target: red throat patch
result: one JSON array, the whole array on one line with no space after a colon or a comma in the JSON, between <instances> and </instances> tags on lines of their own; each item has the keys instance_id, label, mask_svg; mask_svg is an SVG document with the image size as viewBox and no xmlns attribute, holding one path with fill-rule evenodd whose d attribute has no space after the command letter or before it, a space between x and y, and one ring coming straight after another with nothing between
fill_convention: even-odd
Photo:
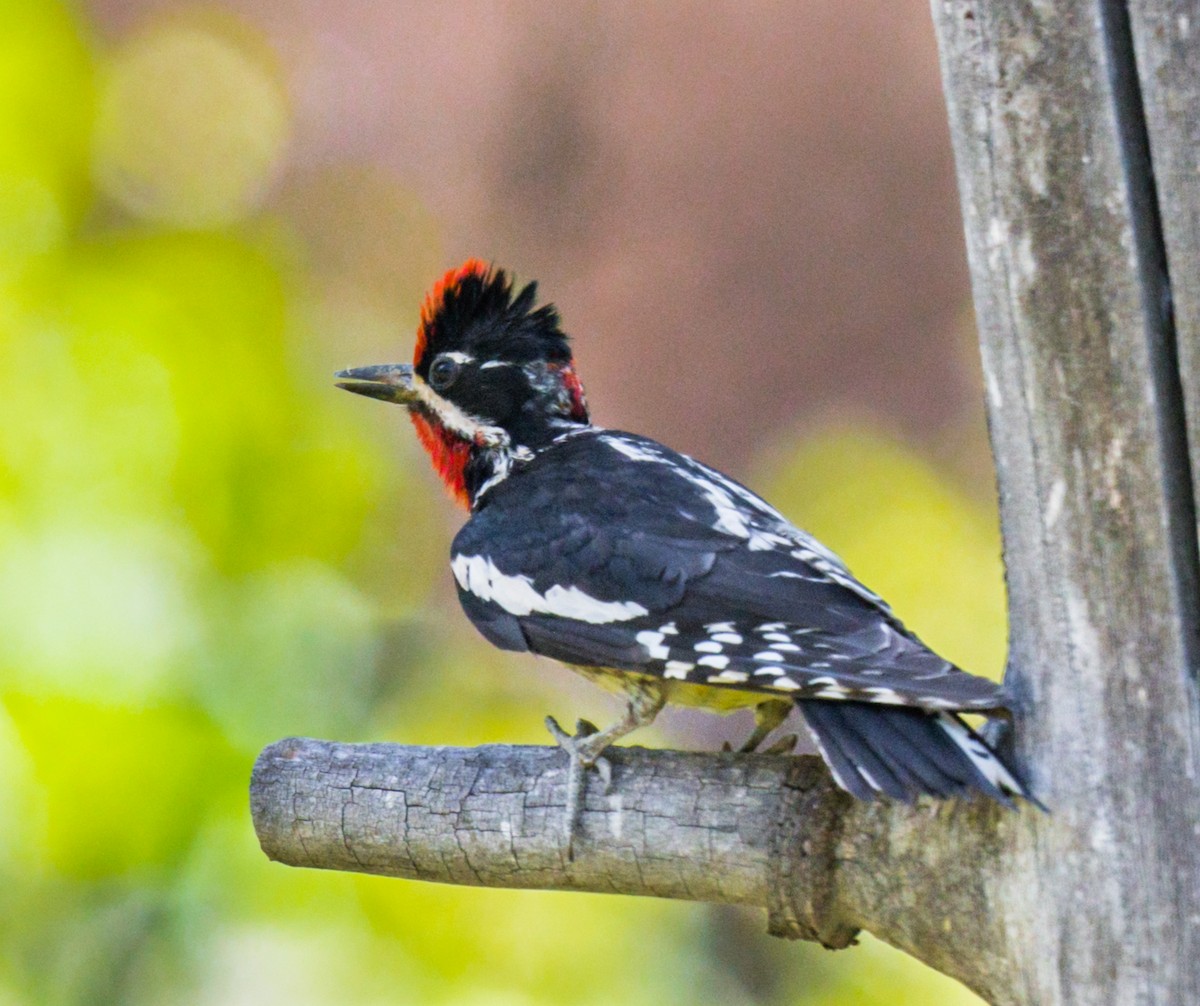
<instances>
[{"instance_id":1,"label":"red throat patch","mask_svg":"<svg viewBox=\"0 0 1200 1006\"><path fill-rule=\"evenodd\" d=\"M411 411L410 415L419 440L429 455L436 473L443 482L453 499L465 508L469 508L470 502L465 483L465 467L469 458L471 445L435 422L415 411Z\"/></svg>"},{"instance_id":2,"label":"red throat patch","mask_svg":"<svg viewBox=\"0 0 1200 1006\"><path fill-rule=\"evenodd\" d=\"M490 271L490 264L476 258L470 258L461 265L446 272L441 279L436 282L426 297L421 307L420 320L417 330L414 357L414 365L419 364L426 348L429 329L444 303L447 293L455 289L466 279L473 276L485 280Z\"/></svg>"},{"instance_id":3,"label":"red throat patch","mask_svg":"<svg viewBox=\"0 0 1200 1006\"><path fill-rule=\"evenodd\" d=\"M435 471L454 500L469 509L469 499L465 484L465 467L469 459L471 446L430 418L413 409L410 416L421 444L430 456ZM422 304L416 335L414 366L419 365L426 349L430 329L445 301L447 294L457 288L466 279L473 276L485 280L490 271L490 264L476 258L470 258L461 265L448 271L435 283Z\"/></svg>"},{"instance_id":4,"label":"red throat patch","mask_svg":"<svg viewBox=\"0 0 1200 1006\"><path fill-rule=\"evenodd\" d=\"M589 417L584 388L571 363L558 367L562 382L570 397L571 407L570 415L575 421L585 423L589 422Z\"/></svg>"}]
</instances>

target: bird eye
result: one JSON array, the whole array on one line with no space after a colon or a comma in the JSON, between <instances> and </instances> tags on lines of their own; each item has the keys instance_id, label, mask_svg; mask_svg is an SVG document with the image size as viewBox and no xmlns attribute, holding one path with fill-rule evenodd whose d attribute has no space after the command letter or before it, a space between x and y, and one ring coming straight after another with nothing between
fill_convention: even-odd
<instances>
[{"instance_id":1,"label":"bird eye","mask_svg":"<svg viewBox=\"0 0 1200 1006\"><path fill-rule=\"evenodd\" d=\"M436 391L443 391L449 388L458 377L460 370L459 362L448 356L444 355L434 359L429 372L429 383Z\"/></svg>"}]
</instances>

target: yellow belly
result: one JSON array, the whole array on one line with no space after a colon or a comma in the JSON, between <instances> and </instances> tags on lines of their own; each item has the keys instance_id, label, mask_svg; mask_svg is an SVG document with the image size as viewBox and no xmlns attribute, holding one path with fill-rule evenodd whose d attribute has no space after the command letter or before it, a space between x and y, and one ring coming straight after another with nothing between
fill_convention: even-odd
<instances>
[{"instance_id":1,"label":"yellow belly","mask_svg":"<svg viewBox=\"0 0 1200 1006\"><path fill-rule=\"evenodd\" d=\"M735 688L710 686L624 671L616 671L607 668L563 665L610 692L621 694L625 691L625 681L653 682L663 689L667 703L704 709L724 714L743 708L754 707L777 697L761 692L740 690Z\"/></svg>"}]
</instances>

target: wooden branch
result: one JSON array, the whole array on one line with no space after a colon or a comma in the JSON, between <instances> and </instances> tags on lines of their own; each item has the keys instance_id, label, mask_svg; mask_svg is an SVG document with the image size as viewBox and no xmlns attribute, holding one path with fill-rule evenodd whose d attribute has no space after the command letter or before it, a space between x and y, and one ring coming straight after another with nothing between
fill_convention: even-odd
<instances>
[{"instance_id":1,"label":"wooden branch","mask_svg":"<svg viewBox=\"0 0 1200 1006\"><path fill-rule=\"evenodd\" d=\"M998 917L980 910L990 896L980 885L979 857L992 857L1004 833L1035 813L1010 813L989 802L904 805L856 803L835 787L819 759L618 748L609 750L614 772L611 792L591 773L575 861L567 861L564 850L565 758L556 748L500 746L461 749L287 739L265 749L254 766L250 800L259 841L270 858L288 865L343 870L454 884L619 893L763 907L775 935L818 940L828 947L846 947L863 927L976 988L986 989L1005 968Z\"/></svg>"}]
</instances>

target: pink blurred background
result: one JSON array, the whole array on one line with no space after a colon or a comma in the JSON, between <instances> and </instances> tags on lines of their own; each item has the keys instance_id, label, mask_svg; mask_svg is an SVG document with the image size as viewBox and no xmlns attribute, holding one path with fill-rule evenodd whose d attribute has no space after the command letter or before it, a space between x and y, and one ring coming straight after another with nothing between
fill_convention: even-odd
<instances>
[{"instance_id":1,"label":"pink blurred background","mask_svg":"<svg viewBox=\"0 0 1200 1006\"><path fill-rule=\"evenodd\" d=\"M294 114L291 145L269 202L288 212L305 238L315 272L336 284L357 269L394 325L359 325L353 311L332 309L324 327L333 365L409 355L413 307L412 257L426 257L428 278L467 254L483 256L542 283L542 292L561 307L598 422L647 433L743 475L754 452L822 416L851 414L945 451L989 485L970 320L968 280L932 27L924 0L864 5L752 2L442 4L369 0L337 5L298 0L229 0L218 7L259 28L279 60ZM166 0L90 0L86 10L107 40L116 44L162 15L196 8ZM395 265L411 208L382 212L378 193L358 199L363 186L393 186L432 215L438 240L407 251L404 271Z\"/></svg>"}]
</instances>

